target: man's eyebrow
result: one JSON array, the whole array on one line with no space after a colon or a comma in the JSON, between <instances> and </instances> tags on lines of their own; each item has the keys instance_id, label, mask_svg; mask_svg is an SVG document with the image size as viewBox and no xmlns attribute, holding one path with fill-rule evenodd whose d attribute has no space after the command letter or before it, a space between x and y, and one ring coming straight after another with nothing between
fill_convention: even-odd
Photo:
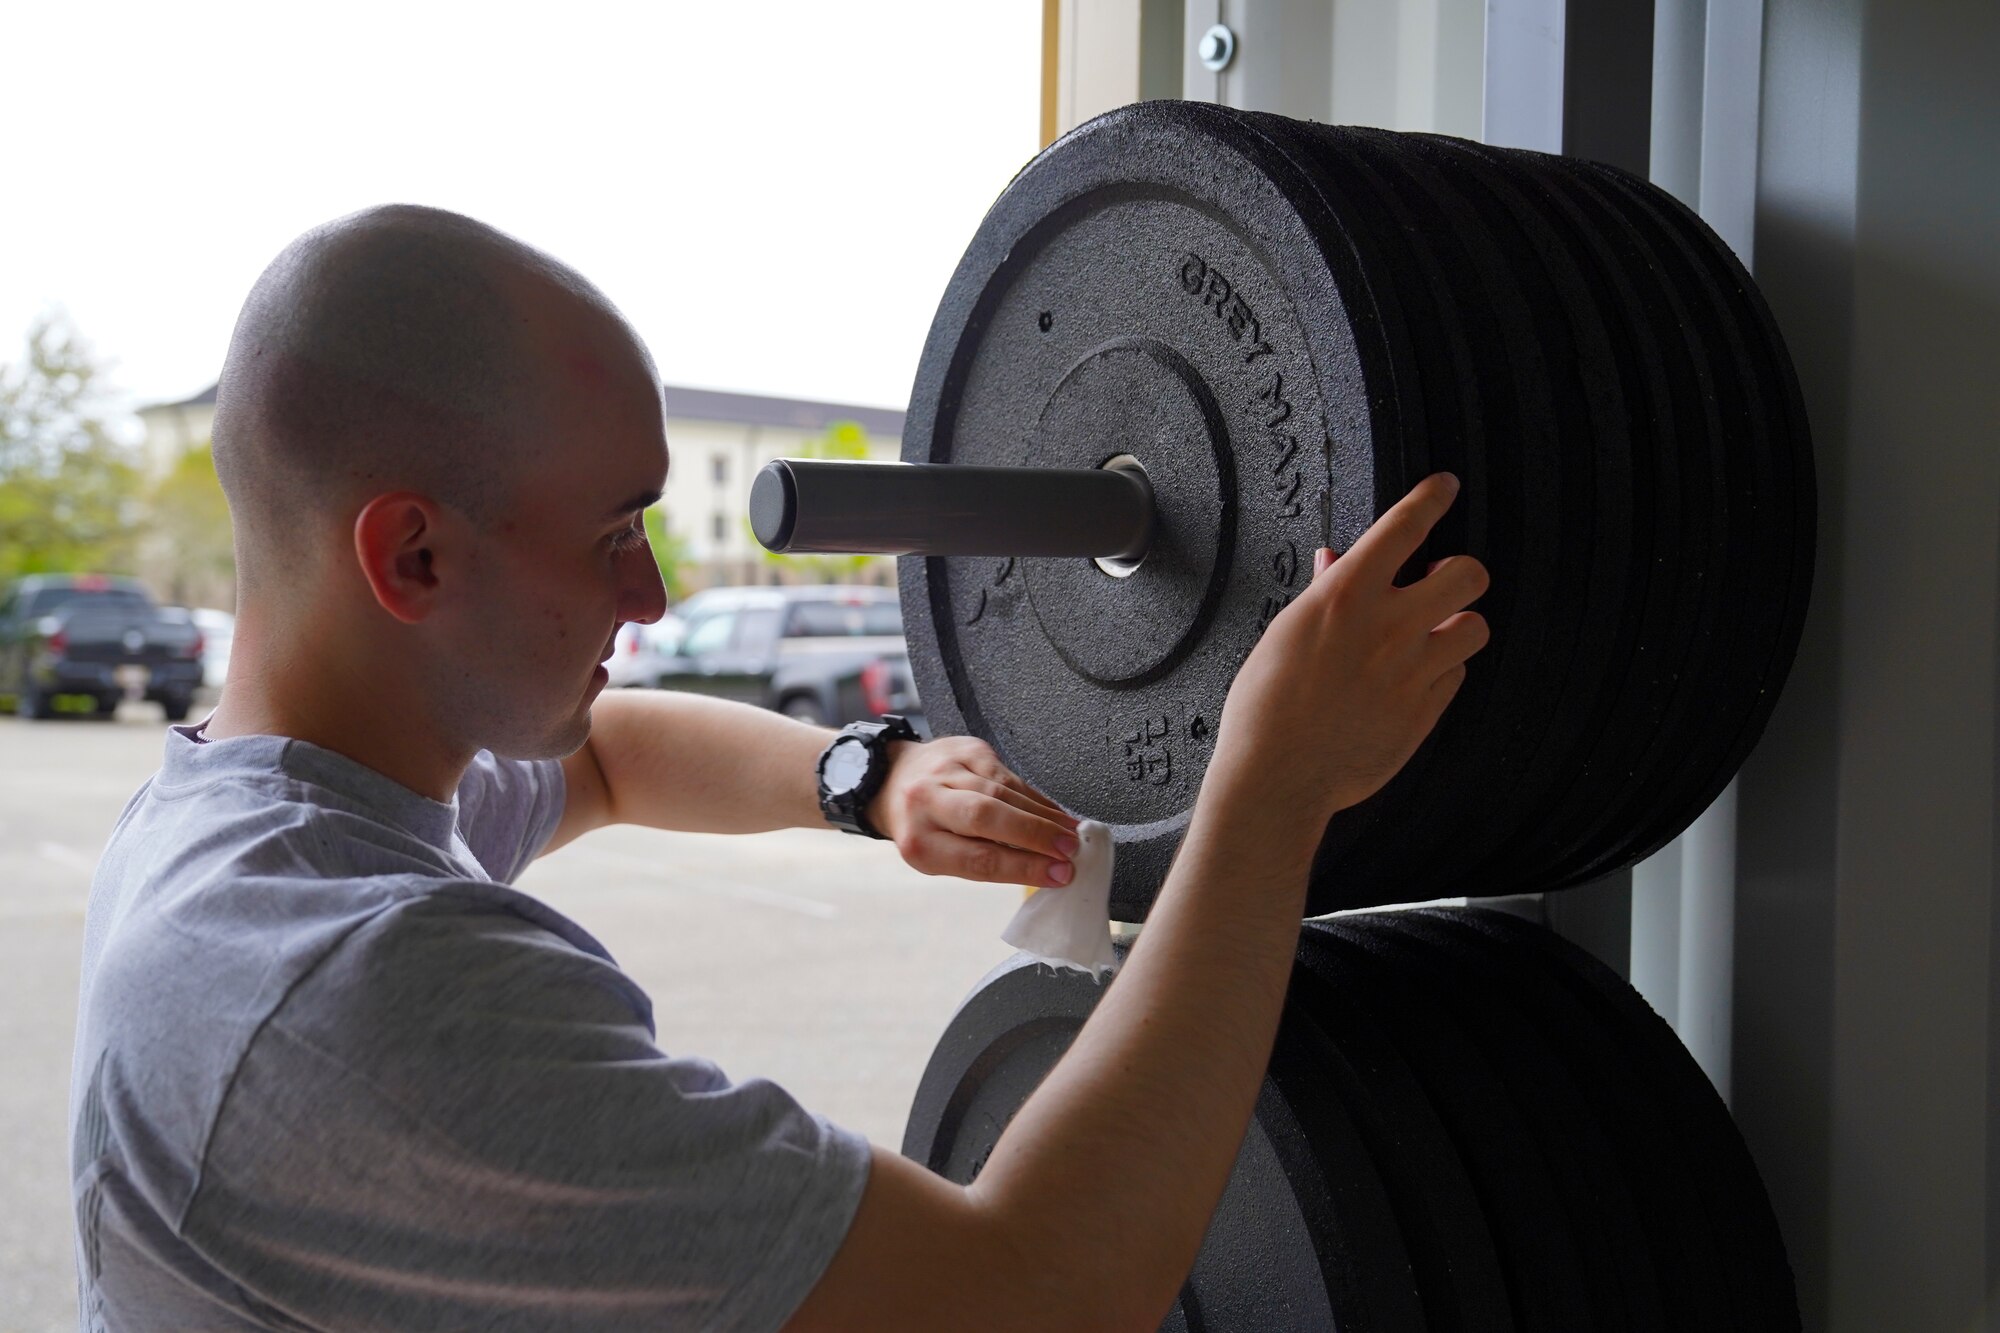
<instances>
[{"instance_id":1,"label":"man's eyebrow","mask_svg":"<svg viewBox=\"0 0 2000 1333\"><path fill-rule=\"evenodd\" d=\"M609 519L646 509L658 502L663 496L663 489L656 488L637 494L611 509L607 515Z\"/></svg>"}]
</instances>

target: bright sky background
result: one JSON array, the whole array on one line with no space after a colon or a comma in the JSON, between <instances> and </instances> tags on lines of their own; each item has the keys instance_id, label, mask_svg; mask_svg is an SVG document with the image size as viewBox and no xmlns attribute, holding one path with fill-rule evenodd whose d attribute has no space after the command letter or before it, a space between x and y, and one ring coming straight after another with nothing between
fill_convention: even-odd
<instances>
[{"instance_id":1,"label":"bright sky background","mask_svg":"<svg viewBox=\"0 0 2000 1333\"><path fill-rule=\"evenodd\" d=\"M53 305L66 310L135 404L191 397L214 381L242 297L288 240L317 223L380 201L417 201L470 213L576 266L626 311L672 383L901 408L939 294L988 204L1038 146L1039 0L915 0L839 4L797 0L517 3L153 3L17 5L6 14L0 120L8 129L0 201L0 363L18 360L30 318Z\"/></svg>"}]
</instances>

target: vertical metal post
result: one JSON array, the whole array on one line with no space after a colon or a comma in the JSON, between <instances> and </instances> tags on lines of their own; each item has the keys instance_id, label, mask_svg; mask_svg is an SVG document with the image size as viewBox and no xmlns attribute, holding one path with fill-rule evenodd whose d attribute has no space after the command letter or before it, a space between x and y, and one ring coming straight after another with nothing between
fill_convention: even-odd
<instances>
[{"instance_id":1,"label":"vertical metal post","mask_svg":"<svg viewBox=\"0 0 2000 1333\"><path fill-rule=\"evenodd\" d=\"M1653 73L1654 0L1591 0L1571 5L1565 23L1562 78L1563 90L1562 152L1569 156L1608 163L1642 174L1649 168Z\"/></svg>"},{"instance_id":2,"label":"vertical metal post","mask_svg":"<svg viewBox=\"0 0 2000 1333\"><path fill-rule=\"evenodd\" d=\"M1656 0L1652 85L1650 178L1691 207L1699 209L1707 0ZM1682 1015L1682 965L1691 947L1684 935L1685 857L1684 839L1679 839L1632 870L1633 904L1630 947L1632 984L1677 1031L1684 1033L1687 1026Z\"/></svg>"},{"instance_id":3,"label":"vertical metal post","mask_svg":"<svg viewBox=\"0 0 2000 1333\"><path fill-rule=\"evenodd\" d=\"M1746 267L1752 267L1758 163L1764 0L1709 0L1704 34L1699 211L1703 217L1735 251Z\"/></svg>"},{"instance_id":4,"label":"vertical metal post","mask_svg":"<svg viewBox=\"0 0 2000 1333\"><path fill-rule=\"evenodd\" d=\"M1182 86L1187 97L1247 110L1263 111L1300 118L1324 119L1331 103L1330 82L1333 5L1326 0L1185 0L1186 55ZM1216 22L1230 26L1237 40L1233 57L1221 71L1209 71L1196 53L1201 36Z\"/></svg>"},{"instance_id":5,"label":"vertical metal post","mask_svg":"<svg viewBox=\"0 0 2000 1333\"><path fill-rule=\"evenodd\" d=\"M1486 15L1483 138L1489 144L1555 153L1562 151L1564 82L1563 71L1567 0L1488 0Z\"/></svg>"},{"instance_id":6,"label":"vertical metal post","mask_svg":"<svg viewBox=\"0 0 2000 1333\"><path fill-rule=\"evenodd\" d=\"M1692 208L1699 206L1703 88L1707 0L1655 0L1651 122L1650 179Z\"/></svg>"}]
</instances>

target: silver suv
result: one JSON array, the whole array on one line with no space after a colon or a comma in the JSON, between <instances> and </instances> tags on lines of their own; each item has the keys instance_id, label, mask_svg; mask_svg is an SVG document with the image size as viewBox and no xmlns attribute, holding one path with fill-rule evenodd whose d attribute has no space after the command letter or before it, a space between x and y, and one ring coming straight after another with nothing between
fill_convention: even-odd
<instances>
[{"instance_id":1,"label":"silver suv","mask_svg":"<svg viewBox=\"0 0 2000 1333\"><path fill-rule=\"evenodd\" d=\"M908 667L898 596L893 590L857 585L804 586L715 588L695 594L675 608L684 628L653 684L760 704L823 726L878 718L885 713L920 713Z\"/></svg>"}]
</instances>

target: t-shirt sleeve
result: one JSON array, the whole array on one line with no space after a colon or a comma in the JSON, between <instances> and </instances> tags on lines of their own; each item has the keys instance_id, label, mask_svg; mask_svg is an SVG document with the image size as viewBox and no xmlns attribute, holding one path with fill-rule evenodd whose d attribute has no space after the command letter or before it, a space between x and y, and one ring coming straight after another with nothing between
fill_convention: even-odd
<instances>
[{"instance_id":1,"label":"t-shirt sleeve","mask_svg":"<svg viewBox=\"0 0 2000 1333\"><path fill-rule=\"evenodd\" d=\"M566 781L560 761L552 759L526 760L501 758L484 749L477 754L462 779L457 792L459 833L487 873L498 883L512 883L548 842L560 821L566 801Z\"/></svg>"},{"instance_id":2,"label":"t-shirt sleeve","mask_svg":"<svg viewBox=\"0 0 2000 1333\"><path fill-rule=\"evenodd\" d=\"M810 1291L845 1236L869 1174L869 1144L811 1114L769 1081L732 1084L708 1061L669 1057L654 1044L646 996L612 964L469 892L449 890L392 910L360 929L288 997L247 1050L217 1118L182 1234L256 1300L308 1326L361 1330L456 1328L561 1330L778 1329Z\"/></svg>"}]
</instances>

